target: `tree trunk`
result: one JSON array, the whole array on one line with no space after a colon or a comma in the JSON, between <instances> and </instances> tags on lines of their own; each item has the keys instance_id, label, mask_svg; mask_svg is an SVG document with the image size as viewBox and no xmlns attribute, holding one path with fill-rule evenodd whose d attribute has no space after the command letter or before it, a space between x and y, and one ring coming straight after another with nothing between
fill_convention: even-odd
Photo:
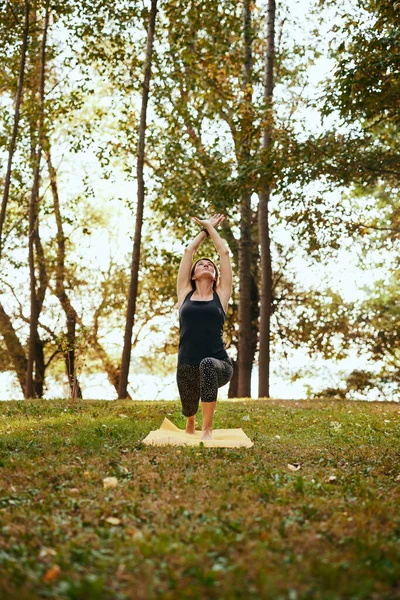
<instances>
[{"instance_id":1,"label":"tree trunk","mask_svg":"<svg viewBox=\"0 0 400 600\"><path fill-rule=\"evenodd\" d=\"M239 278L240 282L239 291L239 307L238 362L238 397L251 397L252 346L251 305L251 228L249 224L251 212L250 205L250 194L244 194L242 198L241 207L240 241L239 248Z\"/></svg>"},{"instance_id":2,"label":"tree trunk","mask_svg":"<svg viewBox=\"0 0 400 600\"><path fill-rule=\"evenodd\" d=\"M35 376L33 382L33 393L34 397L39 398L43 397L45 374L44 345L44 344L36 330L35 347Z\"/></svg>"},{"instance_id":3,"label":"tree trunk","mask_svg":"<svg viewBox=\"0 0 400 600\"><path fill-rule=\"evenodd\" d=\"M238 360L239 356L238 355L236 361L233 360L233 374L231 379L230 382L228 390L228 398L237 398L238 396Z\"/></svg>"},{"instance_id":4,"label":"tree trunk","mask_svg":"<svg viewBox=\"0 0 400 600\"><path fill-rule=\"evenodd\" d=\"M35 225L34 234L34 242L37 259L37 263L39 279L36 294L36 303L38 316L40 315L46 292L48 286L48 282L44 252L41 242L39 231L39 222L37 218ZM35 345L35 376L33 382L34 396L40 399L43 395L45 374L44 345L40 337L37 329L36 328Z\"/></svg>"},{"instance_id":5,"label":"tree trunk","mask_svg":"<svg viewBox=\"0 0 400 600\"><path fill-rule=\"evenodd\" d=\"M34 381L33 369L36 356L36 346L39 311L36 289L35 265L34 248L36 221L38 217L38 205L41 156L43 143L44 105L46 44L49 21L49 7L47 2L46 5L43 33L40 52L40 75L38 109L38 126L36 147L34 153L34 160L33 181L29 206L29 232L28 237L29 259L30 285L30 320L29 349L26 378L25 398L29 398L34 396Z\"/></svg>"},{"instance_id":6,"label":"tree trunk","mask_svg":"<svg viewBox=\"0 0 400 600\"><path fill-rule=\"evenodd\" d=\"M76 372L76 324L79 324L82 329L84 329L84 324L72 304L65 288L65 236L64 232L59 198L56 172L51 159L51 151L49 139L46 137L44 146L46 159L49 173L57 231L57 247L56 280L55 293L65 314L67 330L66 343L62 348L70 390L71 398L82 398L82 392ZM99 358L107 375L110 382L118 394L120 375L119 370L116 368L104 349L98 341L96 333L92 333L87 336L88 343L93 349Z\"/></svg>"},{"instance_id":7,"label":"tree trunk","mask_svg":"<svg viewBox=\"0 0 400 600\"><path fill-rule=\"evenodd\" d=\"M142 101L140 121L138 150L137 161L137 178L138 198L136 214L136 221L132 257L130 286L129 290L127 314L122 357L118 395L119 398L126 398L131 354L132 333L133 329L136 305L140 256L141 235L145 195L144 179L143 174L145 142L147 107L148 101L151 70L151 65L153 44L157 9L157 0L152 0L148 29L146 54L142 95Z\"/></svg>"},{"instance_id":8,"label":"tree trunk","mask_svg":"<svg viewBox=\"0 0 400 600\"><path fill-rule=\"evenodd\" d=\"M25 391L27 362L25 351L13 327L10 317L5 311L1 303L0 304L0 332L5 342L8 354L10 355L19 383L24 394Z\"/></svg>"},{"instance_id":9,"label":"tree trunk","mask_svg":"<svg viewBox=\"0 0 400 600\"><path fill-rule=\"evenodd\" d=\"M261 277L259 341L259 380L258 397L269 397L270 393L270 326L272 307L272 274L269 223L269 206L271 173L265 173L263 164L259 195L259 234L261 261ZM263 132L262 156L265 163L272 146L272 116L274 52L275 0L268 0L267 35L267 46L265 60L264 85L265 117Z\"/></svg>"},{"instance_id":10,"label":"tree trunk","mask_svg":"<svg viewBox=\"0 0 400 600\"><path fill-rule=\"evenodd\" d=\"M61 214L58 190L56 171L52 163L51 157L50 140L46 137L45 142L45 153L49 174L53 200L54 213L56 221L57 231L57 247L56 280L55 293L59 300L66 317L67 334L66 335L66 344L63 344L61 350L63 354L69 385L71 399L82 398L82 393L76 372L76 358L75 354L76 340L76 332L77 314L75 309L72 305L65 289L65 238Z\"/></svg>"},{"instance_id":11,"label":"tree trunk","mask_svg":"<svg viewBox=\"0 0 400 600\"><path fill-rule=\"evenodd\" d=\"M12 134L8 152L8 161L6 174L5 178L3 196L0 215L0 259L1 261L3 227L5 219L6 209L8 201L10 188L12 164L15 149L18 130L20 111L25 70L26 55L27 51L29 27L29 21L30 3L27 1L25 5L25 16L21 54L19 74L15 103L14 121Z\"/></svg>"},{"instance_id":12,"label":"tree trunk","mask_svg":"<svg viewBox=\"0 0 400 600\"><path fill-rule=\"evenodd\" d=\"M247 176L243 176L246 182L241 196L240 211L239 273L239 330L238 353L238 397L251 397L252 343L251 312L251 248L252 244L251 235L251 189L247 182ZM245 173L250 157L250 148L252 133L252 43L251 20L251 0L244 0L243 9L244 53L243 76L243 110L241 134L241 143L239 169Z\"/></svg>"}]
</instances>

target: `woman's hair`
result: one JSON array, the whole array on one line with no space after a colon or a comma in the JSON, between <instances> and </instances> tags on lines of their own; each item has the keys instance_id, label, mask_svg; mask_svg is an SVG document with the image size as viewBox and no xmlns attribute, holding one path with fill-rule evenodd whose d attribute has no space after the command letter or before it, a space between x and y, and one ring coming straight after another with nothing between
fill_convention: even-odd
<instances>
[{"instance_id":1,"label":"woman's hair","mask_svg":"<svg viewBox=\"0 0 400 600\"><path fill-rule=\"evenodd\" d=\"M214 266L216 277L215 281L213 283L213 291L215 291L218 281L219 273L217 267L214 262L210 259L206 257L197 260L194 264L192 268L190 277L191 285L193 290L196 290L196 285L195 280L192 279L196 266L200 261L205 260L210 262Z\"/></svg>"}]
</instances>

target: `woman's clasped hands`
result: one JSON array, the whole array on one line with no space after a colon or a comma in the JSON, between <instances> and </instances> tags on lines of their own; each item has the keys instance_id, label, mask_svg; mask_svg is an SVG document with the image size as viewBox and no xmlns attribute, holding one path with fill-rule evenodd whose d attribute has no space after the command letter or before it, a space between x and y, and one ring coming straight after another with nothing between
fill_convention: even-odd
<instances>
[{"instance_id":1,"label":"woman's clasped hands","mask_svg":"<svg viewBox=\"0 0 400 600\"><path fill-rule=\"evenodd\" d=\"M206 228L207 230L210 225L214 227L215 228L219 225L225 220L225 216L221 213L217 213L208 219L200 219L200 218L196 216L192 217L192 220L196 223L203 228Z\"/></svg>"}]
</instances>

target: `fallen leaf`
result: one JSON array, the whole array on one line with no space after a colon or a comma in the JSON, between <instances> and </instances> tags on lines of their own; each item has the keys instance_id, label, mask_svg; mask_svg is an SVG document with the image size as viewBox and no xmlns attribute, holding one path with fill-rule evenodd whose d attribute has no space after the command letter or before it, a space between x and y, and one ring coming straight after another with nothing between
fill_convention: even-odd
<instances>
[{"instance_id":1,"label":"fallen leaf","mask_svg":"<svg viewBox=\"0 0 400 600\"><path fill-rule=\"evenodd\" d=\"M337 481L337 477L335 475L331 475L328 479L328 483L333 483Z\"/></svg>"},{"instance_id":2,"label":"fallen leaf","mask_svg":"<svg viewBox=\"0 0 400 600\"><path fill-rule=\"evenodd\" d=\"M112 525L116 526L121 524L121 520L119 518L113 517L109 517L105 519L106 522Z\"/></svg>"},{"instance_id":3,"label":"fallen leaf","mask_svg":"<svg viewBox=\"0 0 400 600\"><path fill-rule=\"evenodd\" d=\"M296 471L300 470L301 466L299 463L296 463L292 464L288 463L287 466L290 471Z\"/></svg>"},{"instance_id":4,"label":"fallen leaf","mask_svg":"<svg viewBox=\"0 0 400 600\"><path fill-rule=\"evenodd\" d=\"M72 494L77 494L79 493L79 489L77 488L70 488L69 492Z\"/></svg>"},{"instance_id":5,"label":"fallen leaf","mask_svg":"<svg viewBox=\"0 0 400 600\"><path fill-rule=\"evenodd\" d=\"M117 487L118 483L118 479L115 477L107 477L103 479L103 487L104 489L108 489Z\"/></svg>"},{"instance_id":6,"label":"fallen leaf","mask_svg":"<svg viewBox=\"0 0 400 600\"><path fill-rule=\"evenodd\" d=\"M49 582L55 579L60 576L61 572L61 568L57 565L53 565L50 569L47 570L43 577L43 581L48 582Z\"/></svg>"},{"instance_id":7,"label":"fallen leaf","mask_svg":"<svg viewBox=\"0 0 400 600\"><path fill-rule=\"evenodd\" d=\"M54 556L57 554L55 550L52 548L50 548L42 547L39 553L39 558L41 559L45 558L49 556Z\"/></svg>"},{"instance_id":8,"label":"fallen leaf","mask_svg":"<svg viewBox=\"0 0 400 600\"><path fill-rule=\"evenodd\" d=\"M139 540L144 539L144 537L143 533L139 530L128 528L126 531L126 533L134 539L138 539Z\"/></svg>"},{"instance_id":9,"label":"fallen leaf","mask_svg":"<svg viewBox=\"0 0 400 600\"><path fill-rule=\"evenodd\" d=\"M124 414L119 414L117 415L121 418L128 418L128 415Z\"/></svg>"}]
</instances>

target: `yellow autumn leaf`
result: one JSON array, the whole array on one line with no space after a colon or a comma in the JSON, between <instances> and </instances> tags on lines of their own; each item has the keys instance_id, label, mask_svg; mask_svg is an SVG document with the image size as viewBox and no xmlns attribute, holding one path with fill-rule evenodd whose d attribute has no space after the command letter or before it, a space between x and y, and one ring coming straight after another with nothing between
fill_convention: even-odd
<instances>
[{"instance_id":1,"label":"yellow autumn leaf","mask_svg":"<svg viewBox=\"0 0 400 600\"><path fill-rule=\"evenodd\" d=\"M292 464L288 463L287 466L289 470L294 472L300 470L301 466L299 463Z\"/></svg>"},{"instance_id":2,"label":"yellow autumn leaf","mask_svg":"<svg viewBox=\"0 0 400 600\"><path fill-rule=\"evenodd\" d=\"M121 524L121 520L119 518L113 517L109 517L105 519L105 523L106 522L112 525L116 526Z\"/></svg>"},{"instance_id":3,"label":"yellow autumn leaf","mask_svg":"<svg viewBox=\"0 0 400 600\"><path fill-rule=\"evenodd\" d=\"M49 556L56 556L57 553L55 549L52 548L42 547L39 553L39 558L41 559L46 558Z\"/></svg>"},{"instance_id":4,"label":"yellow autumn leaf","mask_svg":"<svg viewBox=\"0 0 400 600\"><path fill-rule=\"evenodd\" d=\"M118 479L115 477L107 477L103 479L103 487L104 489L108 489L117 487L118 483Z\"/></svg>"}]
</instances>

